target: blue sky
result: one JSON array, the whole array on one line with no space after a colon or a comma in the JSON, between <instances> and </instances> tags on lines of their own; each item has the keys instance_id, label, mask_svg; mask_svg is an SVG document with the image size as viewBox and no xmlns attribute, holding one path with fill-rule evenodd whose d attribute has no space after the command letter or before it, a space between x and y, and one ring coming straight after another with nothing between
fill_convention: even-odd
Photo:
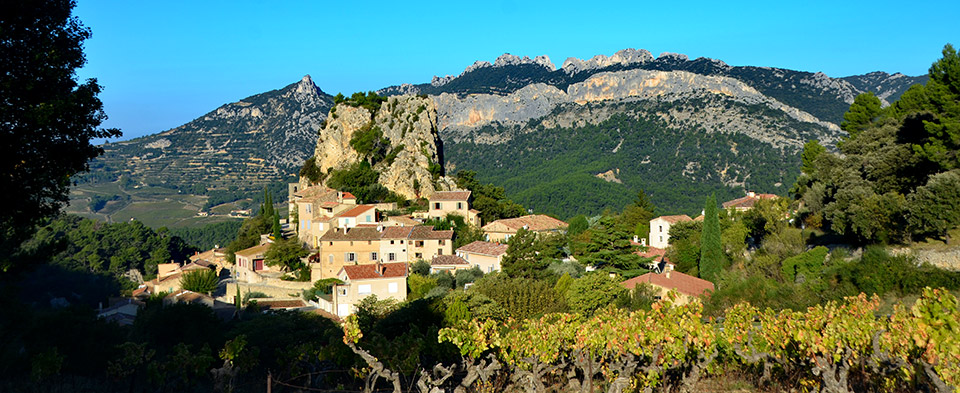
<instances>
[{"instance_id":1,"label":"blue sky","mask_svg":"<svg viewBox=\"0 0 960 393\"><path fill-rule=\"evenodd\" d=\"M960 1L884 1L732 2L564 1L542 2L495 0L482 2L350 1L169 1L157 2L79 0L75 13L94 33L85 45L88 63L79 73L80 78L96 77L105 88L101 96L110 119L103 125L122 129L126 139L171 129L227 103L293 83L308 73L322 90L331 94L372 90L396 84L429 82L433 75L457 74L476 60L492 61L504 52L522 56L548 55L558 68L567 57L587 58L627 48L647 49L655 55L670 52L721 59L731 65L769 66L823 73L835 77L878 71L923 75L948 41L960 45L960 29L951 19L960 14Z\"/></svg>"}]
</instances>

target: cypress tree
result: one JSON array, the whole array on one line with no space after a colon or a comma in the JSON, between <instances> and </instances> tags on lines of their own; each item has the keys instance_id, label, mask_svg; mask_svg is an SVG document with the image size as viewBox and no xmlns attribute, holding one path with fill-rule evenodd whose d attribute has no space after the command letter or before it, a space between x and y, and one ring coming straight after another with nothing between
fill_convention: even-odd
<instances>
[{"instance_id":1,"label":"cypress tree","mask_svg":"<svg viewBox=\"0 0 960 393\"><path fill-rule=\"evenodd\" d=\"M704 221L701 236L701 255L699 269L700 277L712 282L716 282L717 277L724 264L724 256L722 251L721 238L721 233L715 193L707 198L704 210Z\"/></svg>"}]
</instances>

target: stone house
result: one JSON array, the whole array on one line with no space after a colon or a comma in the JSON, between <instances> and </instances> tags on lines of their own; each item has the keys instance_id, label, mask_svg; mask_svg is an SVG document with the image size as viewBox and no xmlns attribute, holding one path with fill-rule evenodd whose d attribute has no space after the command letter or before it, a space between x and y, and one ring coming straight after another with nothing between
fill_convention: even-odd
<instances>
[{"instance_id":1,"label":"stone house","mask_svg":"<svg viewBox=\"0 0 960 393\"><path fill-rule=\"evenodd\" d=\"M722 207L725 209L732 209L738 211L746 211L752 209L757 202L765 199L770 200L779 198L779 196L774 194L760 194L750 191L743 197L722 203Z\"/></svg>"},{"instance_id":2,"label":"stone house","mask_svg":"<svg viewBox=\"0 0 960 393\"><path fill-rule=\"evenodd\" d=\"M439 255L433 257L430 263L430 273L436 273L442 271L447 271L453 274L458 270L469 269L473 267L464 259L456 255Z\"/></svg>"},{"instance_id":3,"label":"stone house","mask_svg":"<svg viewBox=\"0 0 960 393\"><path fill-rule=\"evenodd\" d=\"M296 228L299 240L312 248L317 248L317 241L325 233L338 224L334 219L339 214L356 207L356 197L348 192L342 192L322 186L312 186L293 193L293 202L296 206L298 223Z\"/></svg>"},{"instance_id":4,"label":"stone house","mask_svg":"<svg viewBox=\"0 0 960 393\"><path fill-rule=\"evenodd\" d=\"M508 248L507 244L503 244L481 241L476 241L460 247L456 251L456 255L465 260L471 266L479 267L484 273L488 273L501 270L501 262Z\"/></svg>"},{"instance_id":5,"label":"stone house","mask_svg":"<svg viewBox=\"0 0 960 393\"><path fill-rule=\"evenodd\" d=\"M311 268L313 280L335 277L343 266L357 264L372 264L380 261L381 236L383 228L379 227L356 227L352 228L335 228L322 235L318 242L319 263L312 264Z\"/></svg>"},{"instance_id":6,"label":"stone house","mask_svg":"<svg viewBox=\"0 0 960 393\"><path fill-rule=\"evenodd\" d=\"M665 296L671 290L676 290L680 295L677 301L678 304L685 304L697 297L707 295L715 289L714 285L712 282L695 277L679 272L673 270L673 265L668 264L659 272L652 272L623 281L621 285L629 290L633 290L638 284L644 283L650 285L655 291L655 295L657 299Z\"/></svg>"},{"instance_id":7,"label":"stone house","mask_svg":"<svg viewBox=\"0 0 960 393\"><path fill-rule=\"evenodd\" d=\"M325 311L333 313L340 317L345 317L356 312L356 305L366 297L374 295L380 300L389 299L394 299L401 302L406 300L407 293L406 278L408 274L408 268L407 263L381 263L343 266L336 276L345 284L334 286L329 302L324 299L320 299L321 309L331 308Z\"/></svg>"},{"instance_id":8,"label":"stone house","mask_svg":"<svg viewBox=\"0 0 960 393\"><path fill-rule=\"evenodd\" d=\"M450 214L456 214L465 218L467 223L478 227L482 225L479 215L479 211L470 208L471 195L471 191L441 191L433 193L428 199L429 203L428 218L443 218Z\"/></svg>"},{"instance_id":9,"label":"stone house","mask_svg":"<svg viewBox=\"0 0 960 393\"><path fill-rule=\"evenodd\" d=\"M488 241L492 242L505 243L521 229L525 229L538 234L562 233L566 231L568 224L561 220L545 215L537 214L514 218L497 220L487 224L482 227Z\"/></svg>"},{"instance_id":10,"label":"stone house","mask_svg":"<svg viewBox=\"0 0 960 393\"><path fill-rule=\"evenodd\" d=\"M665 249L669 246L669 231L671 226L679 222L685 222L694 221L688 215L672 215L670 216L662 216L654 218L650 221L649 246L654 248Z\"/></svg>"}]
</instances>

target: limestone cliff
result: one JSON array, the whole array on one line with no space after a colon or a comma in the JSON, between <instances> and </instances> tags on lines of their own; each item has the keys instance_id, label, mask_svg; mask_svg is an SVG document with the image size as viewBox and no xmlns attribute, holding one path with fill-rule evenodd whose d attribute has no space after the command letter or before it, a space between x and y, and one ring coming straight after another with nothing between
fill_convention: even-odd
<instances>
[{"instance_id":1,"label":"limestone cliff","mask_svg":"<svg viewBox=\"0 0 960 393\"><path fill-rule=\"evenodd\" d=\"M438 119L436 105L432 99L413 96L394 96L386 100L374 114L364 107L356 107L346 104L339 104L332 108L327 118L326 126L320 131L315 150L316 165L326 173L348 167L364 158L349 143L356 133L378 127L389 142L389 159L376 162L373 168L380 173L379 183L392 191L409 198L426 197L435 192L455 189L455 183L436 170L443 166L442 145L438 132Z\"/></svg>"}]
</instances>

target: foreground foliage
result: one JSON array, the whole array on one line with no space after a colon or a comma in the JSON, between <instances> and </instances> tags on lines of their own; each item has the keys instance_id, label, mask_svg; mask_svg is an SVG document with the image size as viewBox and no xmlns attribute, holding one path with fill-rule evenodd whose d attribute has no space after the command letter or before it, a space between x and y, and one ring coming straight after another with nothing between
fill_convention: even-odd
<instances>
[{"instance_id":1,"label":"foreground foliage","mask_svg":"<svg viewBox=\"0 0 960 393\"><path fill-rule=\"evenodd\" d=\"M631 312L610 308L588 318L577 314L548 314L538 319L476 320L439 331L439 341L455 344L463 357L459 364L439 365L420 374L418 385L421 392L470 389L475 383L484 386L505 381L504 390L548 391L555 390L588 392L600 388L608 392L664 390L696 391L698 381L709 374L733 367L756 371L759 383L779 382L794 387L831 392L874 391L952 391L960 385L960 320L956 297L942 290L928 288L911 307L898 306L890 315L878 316L880 299L863 295L812 307L804 311L762 311L745 302L728 309L722 322L703 318L699 301L679 305L675 292L646 311ZM391 380L397 393L400 377L357 344L364 335L356 317L349 317L344 324L344 342L366 360L376 378Z\"/></svg>"}]
</instances>

